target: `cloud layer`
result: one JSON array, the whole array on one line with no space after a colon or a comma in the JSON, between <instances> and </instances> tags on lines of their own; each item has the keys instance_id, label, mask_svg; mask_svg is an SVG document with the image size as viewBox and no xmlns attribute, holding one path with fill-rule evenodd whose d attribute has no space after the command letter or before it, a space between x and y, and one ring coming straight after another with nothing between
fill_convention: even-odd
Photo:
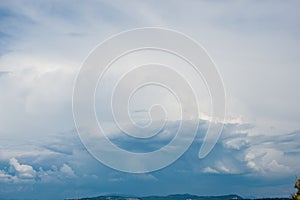
<instances>
[{"instance_id":1,"label":"cloud layer","mask_svg":"<svg viewBox=\"0 0 300 200\"><path fill-rule=\"evenodd\" d=\"M90 155L82 145L76 133L72 131L56 136L55 141L45 138L34 141L31 146L25 145L20 145L18 150L4 148L11 154L2 153L8 155L0 160L0 184L4 189L1 194L5 197L13 197L13 193L9 193L13 188L22 187L21 193L29 198L39 197L42 192L48 191L45 187L51 187L51 191L58 191L53 194L48 193L47 198L62 198L109 193L122 193L144 195L153 193L158 194L186 192L205 195L211 195L215 193L209 185L216 187L222 187L219 192L224 193L235 193L237 188L239 193L245 196L254 194L260 196L288 196L292 191L292 185L294 174L300 171L297 161L299 157L299 132L293 132L277 138L262 136L253 136L248 132L252 128L247 124L226 124L221 138L211 153L204 159L198 159L198 153L207 125L207 121L202 121L195 141L186 153L172 165L162 170L148 174L134 175L118 172L104 166ZM147 146L157 146L160 140L154 140L137 147L136 148L146 152L150 150ZM135 149L134 144L123 143L123 148ZM62 193L58 195L62 188L66 191L78 190L78 193ZM114 141L119 137L124 142L123 133L114 135ZM277 192L272 191L271 187L277 187ZM208 179L210 184L206 185L203 181ZM228 186L222 185L228 181ZM138 193L135 188L141 188ZM182 182L189 183L182 186ZM32 190L35 193L27 193ZM40 191L40 187L45 189ZM152 187L153 183L157 186ZM243 184L248 186L246 189ZM30 188L22 186L30 186Z\"/></svg>"},{"instance_id":2,"label":"cloud layer","mask_svg":"<svg viewBox=\"0 0 300 200\"><path fill-rule=\"evenodd\" d=\"M300 174L299 161L300 151L299 102L300 98L297 86L300 84L299 74L300 30L299 1L281 2L266 1L260 2L211 2L201 1L176 3L169 1L160 2L154 1L98 1L90 0L85 3L78 1L13 1L0 1L0 176L0 198L31 198L48 199L98 195L104 193L116 193L144 195L150 194L193 193L205 195L236 193L246 196L287 196L291 193L295 174ZM165 27L181 31L191 36L203 45L217 64L224 81L227 93L227 119L221 138L209 156L201 160L197 157L208 122L202 119L197 138L188 151L172 165L162 170L148 174L134 175L117 172L104 166L91 157L82 145L74 129L71 106L73 83L83 60L96 45L112 35L124 30L146 26ZM174 135L170 126L161 138L143 143L135 144L125 138L117 131L112 139L120 146L129 150L148 151L163 145Z\"/></svg>"}]
</instances>

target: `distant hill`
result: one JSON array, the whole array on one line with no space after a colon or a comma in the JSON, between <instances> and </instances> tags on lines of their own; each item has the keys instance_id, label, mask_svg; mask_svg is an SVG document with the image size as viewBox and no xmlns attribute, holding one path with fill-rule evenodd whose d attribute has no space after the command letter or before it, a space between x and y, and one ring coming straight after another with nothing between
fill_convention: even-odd
<instances>
[{"instance_id":1,"label":"distant hill","mask_svg":"<svg viewBox=\"0 0 300 200\"><path fill-rule=\"evenodd\" d=\"M69 199L72 200L247 200L237 195L233 195L215 196L201 196L186 194L174 194L176 195L160 196L148 196L144 197L124 196L101 196L88 198L74 199ZM258 200L289 200L289 198L266 198L264 199L255 199Z\"/></svg>"}]
</instances>

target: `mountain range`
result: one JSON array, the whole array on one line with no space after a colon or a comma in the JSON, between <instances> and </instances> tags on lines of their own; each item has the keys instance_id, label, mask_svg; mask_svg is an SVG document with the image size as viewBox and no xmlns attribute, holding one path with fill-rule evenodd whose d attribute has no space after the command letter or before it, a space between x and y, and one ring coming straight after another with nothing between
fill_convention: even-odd
<instances>
[{"instance_id":1,"label":"mountain range","mask_svg":"<svg viewBox=\"0 0 300 200\"><path fill-rule=\"evenodd\" d=\"M71 200L250 200L248 199L242 198L241 196L235 195L211 196L200 196L188 194L173 194L175 195L161 196L147 196L143 197L127 196L121 196L117 195L109 196L102 196L94 197L84 198L68 199ZM289 200L289 198L258 198L254 200Z\"/></svg>"}]
</instances>

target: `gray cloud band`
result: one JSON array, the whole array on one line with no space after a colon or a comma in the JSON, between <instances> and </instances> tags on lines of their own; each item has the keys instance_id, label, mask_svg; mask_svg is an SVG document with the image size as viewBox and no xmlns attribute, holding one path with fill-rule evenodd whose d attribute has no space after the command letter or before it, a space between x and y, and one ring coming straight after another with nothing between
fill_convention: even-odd
<instances>
[{"instance_id":1,"label":"gray cloud band","mask_svg":"<svg viewBox=\"0 0 300 200\"><path fill-rule=\"evenodd\" d=\"M225 93L222 80L213 62L203 48L193 40L185 35L172 30L157 28L142 28L123 32L110 38L95 48L89 55L82 65L74 86L73 97L73 116L80 139L90 153L102 163L116 170L132 173L142 173L154 171L165 167L177 160L191 145L197 133L199 116L198 100L195 87L189 79L174 65L188 66L198 77L203 79L208 89L211 99L212 109L211 122L208 128L199 152L199 158L204 158L214 147L222 131L225 114ZM121 148L111 142L106 131L96 113L95 96L98 90L107 96L103 98L98 110L103 111L101 115L106 115L117 126L120 131L132 137L145 139L154 136L164 129L168 120L167 111L165 102L158 102L151 106L148 112L150 119L145 126L137 125L129 110L132 97L138 90L149 85L154 85L162 88L173 96L180 109L177 119L180 123L176 133L170 142L161 148L151 152L142 153L132 152ZM108 88L105 76L108 72L120 74L118 80L109 83L113 86ZM152 111L155 110L164 117L159 118L160 125L153 125L152 116L156 112ZM169 58L162 60L161 54ZM110 108L110 113L106 112L108 104ZM134 128L128 128L129 121ZM130 67L119 67L125 64Z\"/></svg>"}]
</instances>

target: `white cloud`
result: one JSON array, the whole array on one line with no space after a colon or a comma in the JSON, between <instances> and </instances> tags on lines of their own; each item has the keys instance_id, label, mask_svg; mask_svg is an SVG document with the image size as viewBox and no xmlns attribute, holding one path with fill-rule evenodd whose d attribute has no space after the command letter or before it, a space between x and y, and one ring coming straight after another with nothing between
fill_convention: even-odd
<instances>
[{"instance_id":1,"label":"white cloud","mask_svg":"<svg viewBox=\"0 0 300 200\"><path fill-rule=\"evenodd\" d=\"M18 160L15 158L11 158L10 160L9 158L9 163L10 167L7 171L2 169L0 169L0 182L20 183L37 182L50 183L63 181L67 179L72 179L76 177L74 170L67 164L64 163L60 168L56 167L58 166L52 165L50 169L46 170L45 170L41 167L39 167L36 171L31 165L25 164L20 164Z\"/></svg>"},{"instance_id":2,"label":"white cloud","mask_svg":"<svg viewBox=\"0 0 300 200\"><path fill-rule=\"evenodd\" d=\"M71 106L69 105L71 101L73 79L77 71L71 68L72 64L55 61L30 55L21 55L17 53L12 53L1 57L0 62L0 68L8 68L12 73L0 79L0 88L2 92L2 97L0 101L0 107L2 111L0 117L3 124L0 129L1 135L11 138L12 136L20 138L29 136L34 137L41 134L49 134L63 130L68 129L73 126L71 114ZM24 132L28 134L19 134Z\"/></svg>"},{"instance_id":3,"label":"white cloud","mask_svg":"<svg viewBox=\"0 0 300 200\"><path fill-rule=\"evenodd\" d=\"M282 164L279 164L276 160L272 160L269 164L268 162L268 165L267 165L270 171L273 172L277 173L280 172L282 173L283 172L289 173L293 172L289 167Z\"/></svg>"},{"instance_id":4,"label":"white cloud","mask_svg":"<svg viewBox=\"0 0 300 200\"><path fill-rule=\"evenodd\" d=\"M219 163L221 164L217 165L220 170L225 173L229 173L232 171L230 169L225 166L226 165Z\"/></svg>"},{"instance_id":5,"label":"white cloud","mask_svg":"<svg viewBox=\"0 0 300 200\"><path fill-rule=\"evenodd\" d=\"M219 174L219 170L218 172L217 170L210 167L207 167L203 169L203 173L210 173L215 174Z\"/></svg>"},{"instance_id":6,"label":"white cloud","mask_svg":"<svg viewBox=\"0 0 300 200\"><path fill-rule=\"evenodd\" d=\"M191 4L179 3L174 4L170 7L168 2L158 5L154 2L98 2L93 1L83 5L71 4L67 2L23 3L18 3L11 1L0 5L11 12L13 20L19 14L27 20L21 21L4 21L4 30L19 37L9 45L13 51L5 53L0 59L0 69L6 71L13 71L9 77L10 81L6 82L0 105L6 105L0 116L5 126L0 128L1 134L8 134L15 132L20 135L21 127L28 130L27 135L43 131L45 126L55 132L71 127L72 116L70 109L73 80L81 62L92 48L111 34L128 28L140 26L164 26L180 30L192 35L206 47L220 68L229 95L228 104L228 116L240 116L260 126L264 123L267 131L272 126L277 133L279 129L290 129L299 128L298 124L299 112L296 111L299 95L291 88L298 83L297 53L299 41L294 33L299 29L296 25L299 21L298 13L293 4L278 3L270 5L260 2L257 7L252 3L241 4L233 2L229 5L221 2L217 3L195 2ZM21 124L22 119L28 119L32 121L38 121L33 128L28 122ZM288 28L274 32L274 28L284 25ZM64 123L59 123L58 116L64 116ZM115 15L113 19L105 11L108 10ZM171 13L178 13L175 21ZM17 24L21 30L15 28L10 24ZM132 12L132 6L141 8ZM62 14L63 9L67 10L69 14ZM194 19L200 19L196 27ZM289 126L277 126L282 123ZM166 6L170 12L165 13ZM269 88L277 88L271 92ZM277 81L283 79L292 81ZM262 28L258 33L257 27ZM271 6L267 10L261 9ZM16 122L21 125L15 127Z\"/></svg>"},{"instance_id":7,"label":"white cloud","mask_svg":"<svg viewBox=\"0 0 300 200\"><path fill-rule=\"evenodd\" d=\"M36 171L30 165L20 164L17 159L13 158L12 157L9 161L9 163L11 166L13 171L15 171L18 178L23 179L34 179L36 176Z\"/></svg>"},{"instance_id":8,"label":"white cloud","mask_svg":"<svg viewBox=\"0 0 300 200\"><path fill-rule=\"evenodd\" d=\"M233 173L233 171L241 173L249 173L253 176L259 176L271 178L277 178L289 176L300 171L300 167L296 164L295 159L297 160L300 152L293 150L297 148L297 144L299 140L299 131L286 134L279 135L275 137L272 135L252 135L250 131L245 127L246 132L240 130L239 126L244 127L241 125L228 125L232 128L225 127L225 132L220 140L220 142L224 148L223 155L221 161L216 158L216 166L220 167L216 169L226 172ZM242 134L238 133L242 131ZM225 153L228 152L228 155Z\"/></svg>"},{"instance_id":9,"label":"white cloud","mask_svg":"<svg viewBox=\"0 0 300 200\"><path fill-rule=\"evenodd\" d=\"M264 145L253 145L255 146L249 148L248 153L247 151L245 155L245 159L247 162L247 166L252 169L258 172L261 172L258 174L270 177L274 177L274 176L278 177L288 175L293 173L293 170L289 167L294 167L294 169L298 168L297 166L293 166L293 163L287 162L287 156L281 151L275 148L275 146L272 148L266 148L262 146Z\"/></svg>"},{"instance_id":10,"label":"white cloud","mask_svg":"<svg viewBox=\"0 0 300 200\"><path fill-rule=\"evenodd\" d=\"M232 139L228 139L223 141L223 146L224 144L225 148L231 148L235 150L240 150L242 146L243 147L245 146L249 143L246 138L230 138Z\"/></svg>"},{"instance_id":11,"label":"white cloud","mask_svg":"<svg viewBox=\"0 0 300 200\"><path fill-rule=\"evenodd\" d=\"M64 165L60 168L60 172L61 172L66 175L66 176L71 178L75 177L75 174L73 170L69 165L65 164L62 164Z\"/></svg>"}]
</instances>

